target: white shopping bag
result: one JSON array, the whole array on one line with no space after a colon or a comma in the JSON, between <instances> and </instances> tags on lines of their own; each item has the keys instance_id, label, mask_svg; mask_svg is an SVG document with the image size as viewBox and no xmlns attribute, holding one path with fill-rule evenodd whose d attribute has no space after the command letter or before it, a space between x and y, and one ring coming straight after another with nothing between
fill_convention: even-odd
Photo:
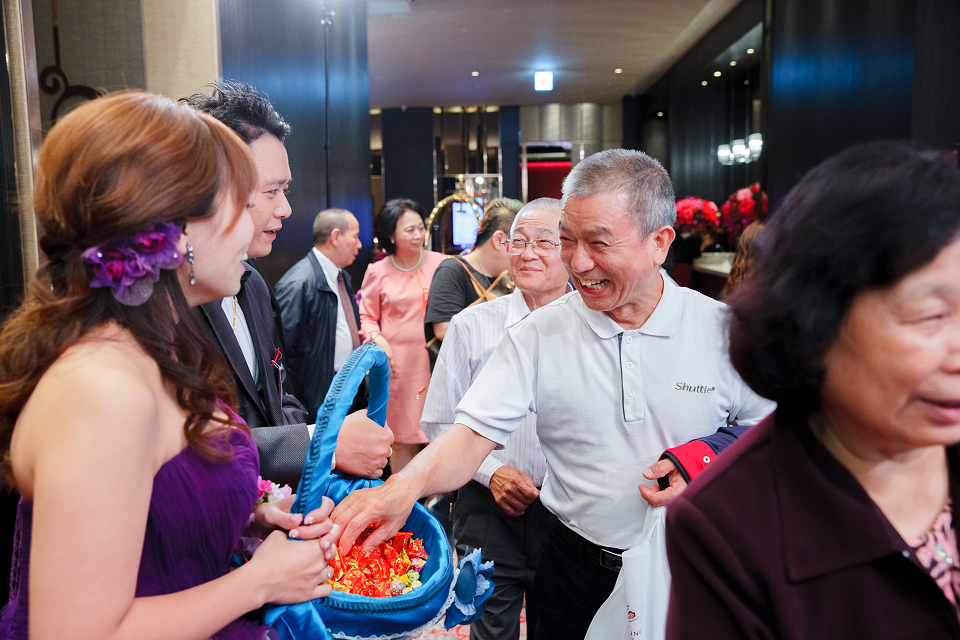
<instances>
[{"instance_id":1,"label":"white shopping bag","mask_svg":"<svg viewBox=\"0 0 960 640\"><path fill-rule=\"evenodd\" d=\"M670 576L665 547L665 507L648 508L642 531L628 550L622 555L623 564L613 591L598 611L590 625L585 640L611 640L639 638L643 640L662 640L665 636L665 626L669 594Z\"/></svg>"}]
</instances>

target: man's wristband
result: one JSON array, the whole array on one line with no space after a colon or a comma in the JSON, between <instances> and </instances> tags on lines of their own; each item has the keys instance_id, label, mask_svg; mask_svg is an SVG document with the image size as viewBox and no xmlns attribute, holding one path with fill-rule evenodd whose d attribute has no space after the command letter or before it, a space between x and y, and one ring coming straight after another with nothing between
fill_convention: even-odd
<instances>
[{"instance_id":1,"label":"man's wristband","mask_svg":"<svg viewBox=\"0 0 960 640\"><path fill-rule=\"evenodd\" d=\"M379 331L374 331L370 333L369 337L369 341L371 342L375 341L376 338L382 335L383 334Z\"/></svg>"}]
</instances>

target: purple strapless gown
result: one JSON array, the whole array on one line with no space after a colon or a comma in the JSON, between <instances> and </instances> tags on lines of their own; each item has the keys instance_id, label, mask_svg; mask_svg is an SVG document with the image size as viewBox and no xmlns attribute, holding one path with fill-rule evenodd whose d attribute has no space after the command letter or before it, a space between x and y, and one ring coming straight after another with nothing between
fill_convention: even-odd
<instances>
[{"instance_id":1,"label":"purple strapless gown","mask_svg":"<svg viewBox=\"0 0 960 640\"><path fill-rule=\"evenodd\" d=\"M235 454L229 463L220 463L207 460L188 447L163 465L155 476L135 596L159 595L181 591L204 583L226 574L240 534L247 524L256 499L259 457L252 439L243 431L233 430L228 438ZM18 510L11 575L10 601L0 612L0 638L28 640L28 586L32 501L21 501ZM239 619L214 636L216 640L256 640L279 638L274 629Z\"/></svg>"}]
</instances>

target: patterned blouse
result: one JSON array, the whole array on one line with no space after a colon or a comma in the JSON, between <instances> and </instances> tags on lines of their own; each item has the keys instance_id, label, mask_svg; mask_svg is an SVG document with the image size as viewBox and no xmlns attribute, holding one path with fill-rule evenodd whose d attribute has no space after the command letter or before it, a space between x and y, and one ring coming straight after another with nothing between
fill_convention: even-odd
<instances>
[{"instance_id":1,"label":"patterned blouse","mask_svg":"<svg viewBox=\"0 0 960 640\"><path fill-rule=\"evenodd\" d=\"M918 537L906 539L906 543L914 550L917 558L951 603L955 612L960 617L960 566L960 554L958 550L956 533L952 525L952 506L949 499L943 509L928 532Z\"/></svg>"}]
</instances>

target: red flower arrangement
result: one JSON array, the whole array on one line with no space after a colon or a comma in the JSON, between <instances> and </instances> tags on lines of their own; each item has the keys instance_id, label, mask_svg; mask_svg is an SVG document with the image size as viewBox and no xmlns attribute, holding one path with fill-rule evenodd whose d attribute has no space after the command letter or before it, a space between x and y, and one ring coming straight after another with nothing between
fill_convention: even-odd
<instances>
[{"instance_id":1,"label":"red flower arrangement","mask_svg":"<svg viewBox=\"0 0 960 640\"><path fill-rule=\"evenodd\" d=\"M681 231L701 231L718 228L720 221L720 216L718 207L714 202L694 197L686 197L676 202L677 219L674 227Z\"/></svg>"},{"instance_id":2,"label":"red flower arrangement","mask_svg":"<svg viewBox=\"0 0 960 640\"><path fill-rule=\"evenodd\" d=\"M759 183L755 183L747 187L740 189L733 193L721 207L723 225L731 235L738 236L742 234L746 226L755 221L765 219L768 211L768 198L766 193L761 191Z\"/></svg>"}]
</instances>

